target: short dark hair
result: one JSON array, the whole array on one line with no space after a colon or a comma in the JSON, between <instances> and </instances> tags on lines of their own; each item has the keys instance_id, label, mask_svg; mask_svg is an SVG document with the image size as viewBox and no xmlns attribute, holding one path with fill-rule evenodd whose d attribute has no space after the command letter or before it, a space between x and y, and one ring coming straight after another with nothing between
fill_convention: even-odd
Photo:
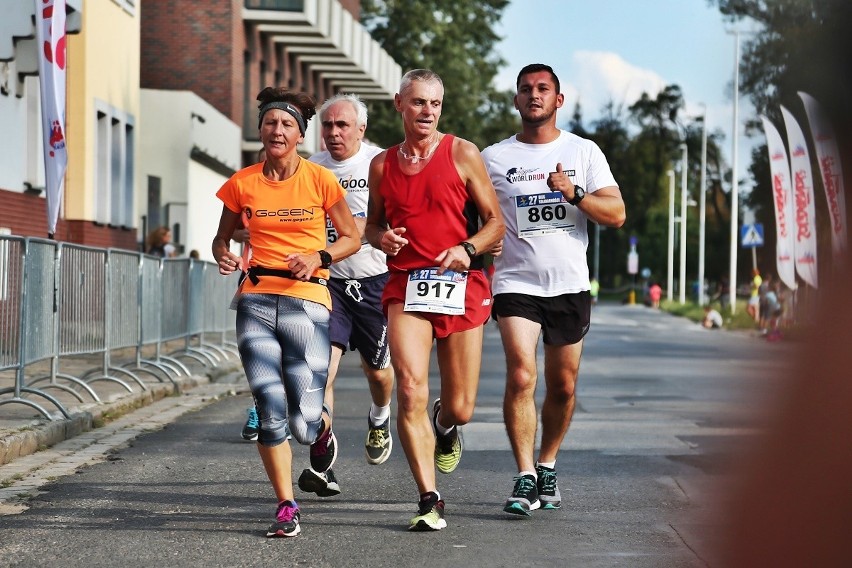
<instances>
[{"instance_id":1,"label":"short dark hair","mask_svg":"<svg viewBox=\"0 0 852 568\"><path fill-rule=\"evenodd\" d=\"M556 92L560 94L560 82L557 76L551 67L547 65L538 63L530 64L522 68L517 77L516 82L516 90L519 85L522 76L529 74L543 71L548 72L551 76L555 85Z\"/></svg>"}]
</instances>

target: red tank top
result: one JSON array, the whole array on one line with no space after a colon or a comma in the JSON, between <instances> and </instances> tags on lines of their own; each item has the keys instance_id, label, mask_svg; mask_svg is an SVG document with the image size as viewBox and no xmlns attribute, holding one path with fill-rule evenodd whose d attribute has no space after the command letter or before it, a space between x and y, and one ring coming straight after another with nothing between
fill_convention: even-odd
<instances>
[{"instance_id":1,"label":"red tank top","mask_svg":"<svg viewBox=\"0 0 852 568\"><path fill-rule=\"evenodd\" d=\"M384 200L386 218L391 228L404 227L408 230L403 236L410 241L395 257L387 257L388 269L396 272L436 266L435 257L444 250L458 244L477 232L479 219L477 209L459 175L452 157L453 135L444 135L429 163L416 175L406 175L401 171L397 157L399 144L388 149L384 163L383 177L380 192Z\"/></svg>"}]
</instances>

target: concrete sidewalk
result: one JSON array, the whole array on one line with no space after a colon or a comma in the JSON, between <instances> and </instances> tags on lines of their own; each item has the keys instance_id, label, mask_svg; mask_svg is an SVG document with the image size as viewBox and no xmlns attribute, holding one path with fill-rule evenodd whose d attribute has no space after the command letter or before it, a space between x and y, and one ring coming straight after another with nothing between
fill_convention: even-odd
<instances>
[{"instance_id":1,"label":"concrete sidewalk","mask_svg":"<svg viewBox=\"0 0 852 568\"><path fill-rule=\"evenodd\" d=\"M60 389L45 388L45 383L39 383L42 389L61 402L71 417L66 419L55 406L43 398L35 396L29 398L49 410L53 419L49 420L36 410L25 404L14 402L0 405L0 487L9 485L8 472L19 477L23 472L16 468L7 470L6 465L51 448L62 442L103 427L135 410L150 406L169 397L179 398L193 392L206 393L205 397L214 398L246 391L247 387L239 359L233 356L211 368L195 363L187 365L192 374L177 377L173 381L157 382L149 374L142 374L145 388L132 381L127 381L131 388L131 392L117 382L99 381L96 390L101 401L80 402L76 397ZM87 357L76 361L63 361L65 372L79 376L87 370L98 366L94 357ZM9 376L0 374L0 387L14 386ZM44 369L27 370L35 375Z\"/></svg>"}]
</instances>

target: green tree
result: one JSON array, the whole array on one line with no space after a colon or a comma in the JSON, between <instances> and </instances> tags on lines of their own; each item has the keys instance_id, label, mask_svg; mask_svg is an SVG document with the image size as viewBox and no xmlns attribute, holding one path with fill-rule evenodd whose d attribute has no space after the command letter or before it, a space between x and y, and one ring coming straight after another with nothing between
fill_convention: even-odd
<instances>
[{"instance_id":1,"label":"green tree","mask_svg":"<svg viewBox=\"0 0 852 568\"><path fill-rule=\"evenodd\" d=\"M835 127L844 160L843 169L847 177L852 170L850 159L852 115L848 101L852 98L852 35L849 31L852 20L852 2L845 0L707 0L712 5L716 5L722 14L732 21L749 20L758 24L761 33L744 35L740 63L741 91L748 96L759 114L765 115L783 132L784 128L779 109L781 104L792 113L806 132L808 122L797 91L803 91L815 97ZM744 203L754 210L757 221L764 224L766 240L760 265L763 270L775 271L774 249L775 235L774 211L767 153L765 146L754 151L750 170L754 183L751 194L744 198ZM813 162L815 201L818 227L829 227L828 212L818 166ZM818 258L828 258L830 249L828 231L818 231L819 245ZM749 127L759 131L759 123L753 123Z\"/></svg>"},{"instance_id":2,"label":"green tree","mask_svg":"<svg viewBox=\"0 0 852 568\"><path fill-rule=\"evenodd\" d=\"M680 88L676 85L669 85L655 96L645 94L626 110L611 102L602 109L602 118L594 122L588 136L601 147L621 188L627 212L625 227L618 231L601 231L600 273L603 286L610 287L624 283L626 276L626 260L631 235L638 238L641 267L650 267L653 280L663 281L667 272L669 182L666 172L680 164L681 156L680 143L686 143L688 150L688 200L698 203L701 159L702 119L691 119L682 115L684 104ZM707 204L705 273L710 280L721 277L728 254L730 212L728 199L721 189L723 164L718 143L720 133L708 133L707 154ZM688 276L692 281L697 275L699 232L699 212L696 206L687 209L687 260ZM573 128L584 126L576 108L570 124ZM676 198L680 212L680 177L678 173ZM596 243L592 241L589 254L593 254Z\"/></svg>"},{"instance_id":3,"label":"green tree","mask_svg":"<svg viewBox=\"0 0 852 568\"><path fill-rule=\"evenodd\" d=\"M459 0L362 0L362 22L374 38L400 65L404 71L417 68L430 68L442 77L445 93L440 130L453 133L472 141L481 149L514 133L518 123L511 102L513 93L497 91L492 82L505 62L494 49L500 38L493 31L508 4L508 0L481 0L476 2ZM398 114L388 101L369 102L370 118L369 137L377 143L386 147L402 140L402 130Z\"/></svg>"},{"instance_id":4,"label":"green tree","mask_svg":"<svg viewBox=\"0 0 852 568\"><path fill-rule=\"evenodd\" d=\"M586 137L592 140L599 146L606 157L615 178L620 185L624 185L629 165L630 136L627 130L622 107L616 105L613 101L609 101L601 110L601 117L592 123L592 131L584 132ZM593 242L593 236L590 239L589 257L593 254L594 248L600 246L599 262L601 284L608 288L621 286L626 276L626 265L629 235L634 234L636 218L631 213L630 192L623 192L627 214L626 226L618 230L600 228L600 243ZM581 124L578 105L572 118L572 123ZM594 235L594 224L589 223L589 234Z\"/></svg>"}]
</instances>

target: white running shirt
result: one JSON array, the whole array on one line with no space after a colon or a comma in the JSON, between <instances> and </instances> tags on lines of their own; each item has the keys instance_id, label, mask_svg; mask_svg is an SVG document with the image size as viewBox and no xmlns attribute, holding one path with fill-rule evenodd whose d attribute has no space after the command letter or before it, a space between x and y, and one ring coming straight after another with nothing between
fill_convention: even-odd
<instances>
[{"instance_id":1,"label":"white running shirt","mask_svg":"<svg viewBox=\"0 0 852 568\"><path fill-rule=\"evenodd\" d=\"M617 185L603 153L595 143L566 131L560 131L559 138L547 144L529 144L518 142L515 135L485 149L482 154L504 217L506 229L502 254L494 259L495 272L492 283L492 294L513 293L550 297L590 290L590 284L586 250L588 245L587 218L579 209L567 203L559 192L555 197L547 184L548 173L556 171L557 162L575 185L579 185L589 194L601 188Z\"/></svg>"},{"instance_id":2,"label":"white running shirt","mask_svg":"<svg viewBox=\"0 0 852 568\"><path fill-rule=\"evenodd\" d=\"M332 171L346 191L345 199L354 217L366 217L369 196L368 181L369 168L372 158L381 152L381 148L366 144L362 141L358 152L348 159L341 161L334 160L328 151L322 151L311 156L309 160ZM387 272L386 257L381 251L373 247L362 238L361 249L350 257L330 265L331 278L358 279L373 276ZM336 239L336 233L327 218L327 234L329 243Z\"/></svg>"}]
</instances>

